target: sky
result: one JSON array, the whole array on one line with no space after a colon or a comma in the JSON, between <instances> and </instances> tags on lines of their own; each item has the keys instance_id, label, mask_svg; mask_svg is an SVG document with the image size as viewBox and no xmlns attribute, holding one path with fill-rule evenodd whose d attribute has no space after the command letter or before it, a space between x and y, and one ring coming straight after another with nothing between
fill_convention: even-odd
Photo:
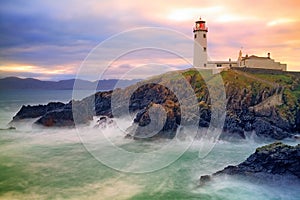
<instances>
[{"instance_id":1,"label":"sky","mask_svg":"<svg viewBox=\"0 0 300 200\"><path fill-rule=\"evenodd\" d=\"M182 69L190 66L179 57L169 52L147 49L142 49L138 51L130 51L125 55L119 55L115 53L116 47L128 44L134 44L140 39L153 39L153 35L145 33L145 28L142 32L136 31L129 32L143 27L155 27L183 34L190 39L186 43L175 41L176 37L155 37L159 42L164 44L164 48L171 51L174 47L188 50L192 49L193 31L194 22L201 17L206 21L208 28L208 52L211 60L236 60L240 49L247 55L266 56L269 51L272 58L288 65L288 71L300 71L300 11L300 0L254 0L250 1L238 0L175 0L171 1L105 0L89 0L85 1L77 0L0 0L0 77L13 76L38 78L44 80L56 80L69 79L77 76L83 66L92 70L86 70L84 78L89 79L96 79L95 73L106 71L100 78L118 78L128 75L124 78L143 78L170 70ZM92 50L100 46L106 53L114 56L111 62L88 66L82 64ZM108 45L104 48L102 44L108 41L112 42L119 35L125 32L131 33L130 37L119 41L118 45Z\"/></svg>"}]
</instances>

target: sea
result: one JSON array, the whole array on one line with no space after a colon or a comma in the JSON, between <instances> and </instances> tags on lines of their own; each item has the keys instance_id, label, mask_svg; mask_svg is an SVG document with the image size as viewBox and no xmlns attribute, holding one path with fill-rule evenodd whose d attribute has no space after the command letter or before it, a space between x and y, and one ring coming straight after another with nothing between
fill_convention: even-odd
<instances>
[{"instance_id":1,"label":"sea","mask_svg":"<svg viewBox=\"0 0 300 200\"><path fill-rule=\"evenodd\" d=\"M123 129L130 126L132 122L132 118L116 119L114 123L96 128L97 118L89 125L72 128L44 128L32 126L33 119L21 124L14 129L7 129L12 118L23 105L31 105L46 104L51 101L60 101L66 103L72 98L72 90L1 90L0 96L0 199L101 199L106 200L119 199L142 200L149 199L162 200L173 199L184 200L192 199L215 200L278 200L283 199L300 200L299 186L278 182L274 184L269 184L247 180L242 178L227 176L218 177L203 185L199 183L200 176L214 173L229 165L238 165L254 152L257 147L270 143L250 136L246 140L233 142L221 141L215 141L210 151L203 156L200 149L203 145L203 141L192 138L176 138L176 143L171 140L139 141L124 137ZM89 95L92 91L82 91L82 97ZM294 141L285 140L286 144L296 145ZM194 129L182 129L189 135Z\"/></svg>"}]
</instances>

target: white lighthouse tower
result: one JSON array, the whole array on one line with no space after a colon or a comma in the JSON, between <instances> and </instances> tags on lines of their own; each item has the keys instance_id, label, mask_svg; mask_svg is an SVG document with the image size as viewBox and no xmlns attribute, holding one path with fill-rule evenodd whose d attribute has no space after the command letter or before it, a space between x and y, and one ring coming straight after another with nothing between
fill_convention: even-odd
<instances>
[{"instance_id":1,"label":"white lighthouse tower","mask_svg":"<svg viewBox=\"0 0 300 200\"><path fill-rule=\"evenodd\" d=\"M194 36L194 46L193 65L195 67L202 68L207 66L207 35L208 29L205 25L205 21L201 20L201 17L199 20L195 22L195 26L193 30Z\"/></svg>"}]
</instances>

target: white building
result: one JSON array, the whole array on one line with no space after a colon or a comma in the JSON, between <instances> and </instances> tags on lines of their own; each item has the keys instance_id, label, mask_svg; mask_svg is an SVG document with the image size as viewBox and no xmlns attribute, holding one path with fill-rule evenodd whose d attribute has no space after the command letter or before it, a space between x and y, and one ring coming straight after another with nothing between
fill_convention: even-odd
<instances>
[{"instance_id":1,"label":"white building","mask_svg":"<svg viewBox=\"0 0 300 200\"><path fill-rule=\"evenodd\" d=\"M193 66L199 68L212 68L227 69L231 67L244 67L253 68L272 69L286 71L287 65L279 62L275 62L275 60L270 58L270 52L267 57L260 57L253 55L249 57L247 55L243 58L241 50L240 52L237 61L233 61L230 59L227 61L208 61L207 48L207 37L208 29L206 26L205 21L200 18L199 20L195 22L195 26L193 30L194 36L194 47Z\"/></svg>"},{"instance_id":2,"label":"white building","mask_svg":"<svg viewBox=\"0 0 300 200\"><path fill-rule=\"evenodd\" d=\"M270 58L270 53L268 53L267 57L259 57L254 55L248 56L247 54L244 58L242 55L242 53L240 50L238 61L238 65L239 67L258 68L269 69L273 69L277 70L286 71L287 69L287 65L279 62L275 62L275 60Z\"/></svg>"},{"instance_id":3,"label":"white building","mask_svg":"<svg viewBox=\"0 0 300 200\"><path fill-rule=\"evenodd\" d=\"M199 20L195 22L195 26L193 30L194 36L194 51L193 62L193 66L196 67L202 68L203 67L207 67L207 34L208 30L206 26L205 25L205 21L201 20L201 17L200 20Z\"/></svg>"}]
</instances>

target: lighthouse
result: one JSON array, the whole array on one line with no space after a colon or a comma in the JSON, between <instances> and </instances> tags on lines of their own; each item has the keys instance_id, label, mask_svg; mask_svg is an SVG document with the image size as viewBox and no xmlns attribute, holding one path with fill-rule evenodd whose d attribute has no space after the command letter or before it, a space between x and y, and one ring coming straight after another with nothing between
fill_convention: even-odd
<instances>
[{"instance_id":1,"label":"lighthouse","mask_svg":"<svg viewBox=\"0 0 300 200\"><path fill-rule=\"evenodd\" d=\"M195 26L193 30L194 36L194 46L193 65L195 67L202 68L207 66L207 35L208 29L205 24L205 20L204 22L201 18L199 20L195 22Z\"/></svg>"}]
</instances>

